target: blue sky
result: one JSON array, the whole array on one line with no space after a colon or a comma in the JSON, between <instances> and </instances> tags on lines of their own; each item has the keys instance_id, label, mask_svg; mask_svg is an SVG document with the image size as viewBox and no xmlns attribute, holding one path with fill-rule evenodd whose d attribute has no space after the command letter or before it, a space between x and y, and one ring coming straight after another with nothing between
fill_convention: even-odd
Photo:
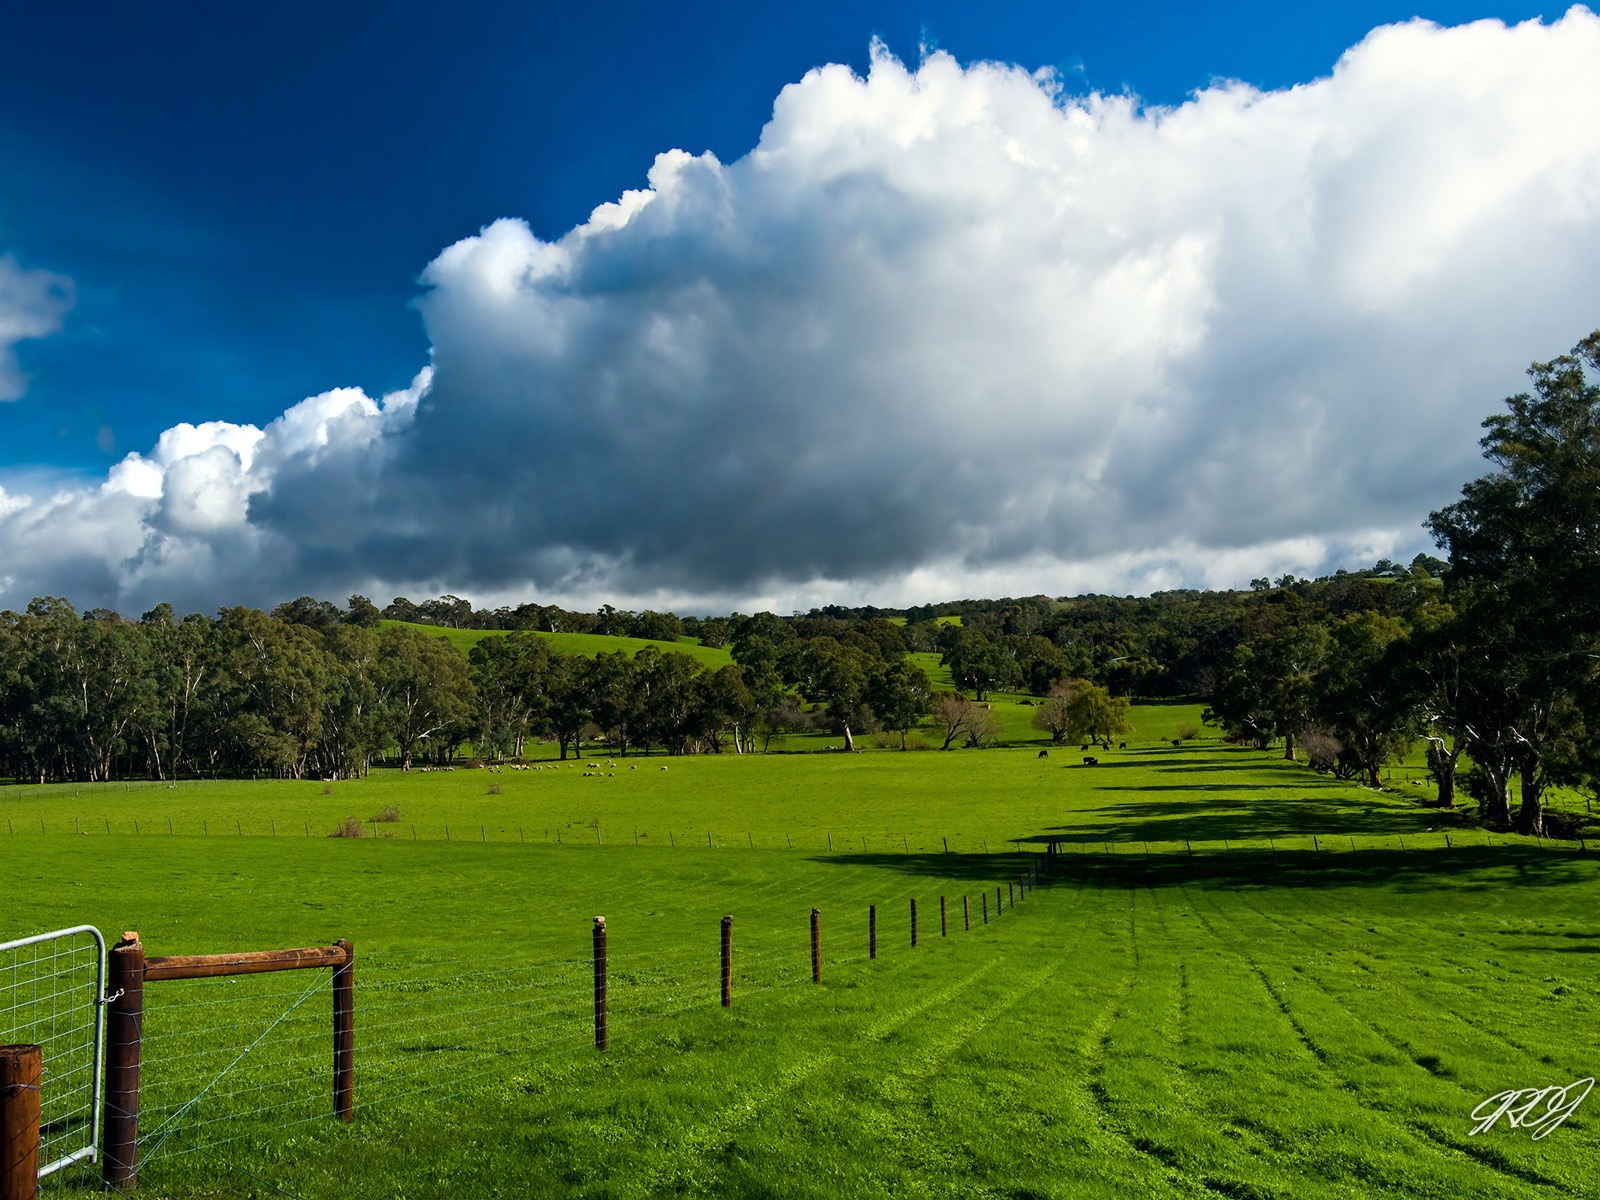
<instances>
[{"instance_id":1,"label":"blue sky","mask_svg":"<svg viewBox=\"0 0 1600 1200\"><path fill-rule=\"evenodd\" d=\"M1178 106L1232 78L1268 94L1321 79L1374 27L1421 16L1448 27L1483 18L1556 21L1564 10L1476 4L1291 6L874 4L537 6L522 4L62 4L9 6L0 17L0 252L22 270L69 279L74 300L50 333L14 343L26 390L0 408L0 509L70 477L94 486L129 452L148 456L163 431L183 421L266 425L304 398L351 386L375 398L410 385L448 324L442 301L429 326L417 308L420 275L443 251L501 218L519 220L543 243L557 242L599 206L643 187L657 155L675 148L735 165L758 144L780 92L826 63L868 76L874 38L911 73L933 48L964 70L983 60L1053 71L1065 96L1135 94L1145 106ZM429 574L426 555L367 545L351 585L444 586L491 596L533 590L547 595L750 600L822 595L830 589L887 597L891 574L909 602L967 579L949 567L907 584L922 565L915 555L875 573L871 538L840 562L818 557L793 570L768 560L726 573L600 538L565 540L545 532L547 557L509 575L462 560ZM1573 309L1564 321L1534 320L1508 343L1510 362L1463 410L1481 415L1533 354L1558 354L1600 319ZM996 561L1106 559L1106 545L1067 547L988 531L980 548L929 547L931 556L972 564L974 587ZM1309 528L1197 533L1197 543L1234 551L1321 535L1323 559L1373 549L1374 513L1360 511L1338 538ZM0 577L142 598L104 566L33 575L13 564ZM355 548L323 547L282 586L343 586L326 564ZM1234 370L1255 355L1248 345L1227 348L1206 370ZM1476 417L1450 441L1457 485ZM655 561L664 582L595 565ZM422 388L421 413L462 392ZM275 586L259 571L232 585L263 592ZM1291 332L1258 349L1269 359L1299 336ZM229 599L175 578L198 602ZM256 509L270 513L280 497L263 493ZM1428 500L1409 516L1412 541Z\"/></svg>"}]
</instances>

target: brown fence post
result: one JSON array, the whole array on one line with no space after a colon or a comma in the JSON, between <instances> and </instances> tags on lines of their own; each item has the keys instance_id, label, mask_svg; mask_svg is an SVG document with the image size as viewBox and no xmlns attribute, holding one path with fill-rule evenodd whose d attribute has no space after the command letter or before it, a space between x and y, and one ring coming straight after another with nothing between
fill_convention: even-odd
<instances>
[{"instance_id":1,"label":"brown fence post","mask_svg":"<svg viewBox=\"0 0 1600 1200\"><path fill-rule=\"evenodd\" d=\"M594 1037L596 1050L607 1050L608 1041L607 1030L607 945L606 922L604 916L596 916L593 925L594 1009Z\"/></svg>"},{"instance_id":2,"label":"brown fence post","mask_svg":"<svg viewBox=\"0 0 1600 1200\"><path fill-rule=\"evenodd\" d=\"M349 1122L353 1120L354 1049L354 943L341 939L333 943L345 952L344 962L335 968L332 976L334 1051L334 1113L339 1120Z\"/></svg>"},{"instance_id":3,"label":"brown fence post","mask_svg":"<svg viewBox=\"0 0 1600 1200\"><path fill-rule=\"evenodd\" d=\"M105 1065L102 1136L102 1179L107 1187L130 1190L136 1186L138 1167L138 1123L145 954L136 932L126 932L109 953L105 1034Z\"/></svg>"},{"instance_id":4,"label":"brown fence post","mask_svg":"<svg viewBox=\"0 0 1600 1200\"><path fill-rule=\"evenodd\" d=\"M946 901L945 895L940 895L940 919L941 937L947 937L947 924Z\"/></svg>"},{"instance_id":5,"label":"brown fence post","mask_svg":"<svg viewBox=\"0 0 1600 1200\"><path fill-rule=\"evenodd\" d=\"M970 931L970 912L969 897L963 894L963 909L964 931Z\"/></svg>"},{"instance_id":6,"label":"brown fence post","mask_svg":"<svg viewBox=\"0 0 1600 1200\"><path fill-rule=\"evenodd\" d=\"M910 903L910 938L912 948L917 945L918 932L917 911L917 902L915 898L911 898Z\"/></svg>"},{"instance_id":7,"label":"brown fence post","mask_svg":"<svg viewBox=\"0 0 1600 1200\"><path fill-rule=\"evenodd\" d=\"M733 919L732 915L725 915L721 922L721 1006L730 1009L732 1002L732 933Z\"/></svg>"},{"instance_id":8,"label":"brown fence post","mask_svg":"<svg viewBox=\"0 0 1600 1200\"><path fill-rule=\"evenodd\" d=\"M821 949L820 926L820 910L814 906L811 911L811 949L813 984L821 984Z\"/></svg>"},{"instance_id":9,"label":"brown fence post","mask_svg":"<svg viewBox=\"0 0 1600 1200\"><path fill-rule=\"evenodd\" d=\"M987 892L982 893L982 920L985 925L989 922L989 913L987 901Z\"/></svg>"},{"instance_id":10,"label":"brown fence post","mask_svg":"<svg viewBox=\"0 0 1600 1200\"><path fill-rule=\"evenodd\" d=\"M42 1051L39 1045L0 1046L0 1200L35 1200L38 1194L42 1068Z\"/></svg>"},{"instance_id":11,"label":"brown fence post","mask_svg":"<svg viewBox=\"0 0 1600 1200\"><path fill-rule=\"evenodd\" d=\"M876 904L869 906L869 959L875 959L877 954Z\"/></svg>"}]
</instances>

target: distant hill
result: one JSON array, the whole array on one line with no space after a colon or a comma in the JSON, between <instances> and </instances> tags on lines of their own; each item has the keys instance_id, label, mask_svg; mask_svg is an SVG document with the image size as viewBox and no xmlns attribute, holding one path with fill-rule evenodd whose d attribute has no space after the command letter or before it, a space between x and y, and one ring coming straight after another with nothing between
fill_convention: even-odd
<instances>
[{"instance_id":1,"label":"distant hill","mask_svg":"<svg viewBox=\"0 0 1600 1200\"><path fill-rule=\"evenodd\" d=\"M547 642L553 650L563 654L592 658L603 652L621 651L633 656L649 645L663 652L669 651L689 655L711 670L733 663L728 649L707 647L695 640L686 638L676 642L584 633L551 633L539 631L527 631ZM483 638L507 636L508 631L493 630L455 629L419 623L384 620L382 626L396 625L443 637L465 654Z\"/></svg>"}]
</instances>

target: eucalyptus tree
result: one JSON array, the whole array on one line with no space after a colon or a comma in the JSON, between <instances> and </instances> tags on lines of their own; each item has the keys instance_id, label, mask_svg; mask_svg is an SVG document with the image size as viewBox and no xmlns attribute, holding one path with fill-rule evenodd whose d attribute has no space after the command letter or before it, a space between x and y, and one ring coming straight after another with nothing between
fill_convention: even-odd
<instances>
[{"instance_id":1,"label":"eucalyptus tree","mask_svg":"<svg viewBox=\"0 0 1600 1200\"><path fill-rule=\"evenodd\" d=\"M464 658L442 637L397 624L383 628L378 632L379 654L374 674L390 740L398 749L403 771L409 769L420 750L457 745L470 728L473 714L473 687Z\"/></svg>"},{"instance_id":2,"label":"eucalyptus tree","mask_svg":"<svg viewBox=\"0 0 1600 1200\"><path fill-rule=\"evenodd\" d=\"M907 735L930 711L934 690L923 668L903 658L881 664L868 677L865 699L882 728L900 734L900 749L905 751Z\"/></svg>"},{"instance_id":3,"label":"eucalyptus tree","mask_svg":"<svg viewBox=\"0 0 1600 1200\"><path fill-rule=\"evenodd\" d=\"M144 728L152 776L156 778L176 777L191 768L189 736L192 716L203 709L205 692L217 686L216 662L213 651L214 623L199 613L191 613L178 620L171 605L163 602L142 616L140 622L149 641L151 678L156 691L155 706Z\"/></svg>"},{"instance_id":4,"label":"eucalyptus tree","mask_svg":"<svg viewBox=\"0 0 1600 1200\"><path fill-rule=\"evenodd\" d=\"M477 699L476 743L498 755L509 752L512 756L520 757L529 738L543 728L548 719L551 653L545 640L527 632L514 632L501 637L484 637L469 652L469 668Z\"/></svg>"},{"instance_id":5,"label":"eucalyptus tree","mask_svg":"<svg viewBox=\"0 0 1600 1200\"><path fill-rule=\"evenodd\" d=\"M721 753L725 734L731 736L736 754L743 754L760 709L758 702L746 683L744 670L736 664L729 664L716 670L702 673L693 680L693 700L697 733L713 753Z\"/></svg>"},{"instance_id":6,"label":"eucalyptus tree","mask_svg":"<svg viewBox=\"0 0 1600 1200\"><path fill-rule=\"evenodd\" d=\"M1337 618L1332 627L1326 657L1312 685L1314 717L1337 739L1353 774L1358 774L1369 788L1382 788L1382 766L1405 752L1418 732L1417 710L1395 676L1398 661L1396 652L1404 643L1406 632L1399 619L1368 611Z\"/></svg>"},{"instance_id":7,"label":"eucalyptus tree","mask_svg":"<svg viewBox=\"0 0 1600 1200\"><path fill-rule=\"evenodd\" d=\"M1600 331L1594 332L1567 355L1529 367L1532 390L1506 399L1506 411L1486 418L1480 443L1493 470L1464 486L1460 500L1429 515L1428 527L1450 558L1445 590L1463 619L1471 651L1464 664L1463 715L1473 726L1468 752L1486 776L1491 816L1508 807L1507 780L1514 773L1521 787L1515 827L1526 834L1543 832L1543 791L1549 784L1575 780L1585 773L1584 725L1597 725L1596 675L1600 652L1600 464Z\"/></svg>"}]
</instances>

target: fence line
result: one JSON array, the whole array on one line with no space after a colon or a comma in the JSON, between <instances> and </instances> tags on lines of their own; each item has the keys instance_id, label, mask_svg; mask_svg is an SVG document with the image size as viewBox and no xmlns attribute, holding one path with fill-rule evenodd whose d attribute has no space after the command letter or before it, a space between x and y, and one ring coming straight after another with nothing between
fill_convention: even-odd
<instances>
[{"instance_id":1,"label":"fence line","mask_svg":"<svg viewBox=\"0 0 1600 1200\"><path fill-rule=\"evenodd\" d=\"M160 981L173 966L157 966L151 981L157 991L144 999L142 1106L145 1167L191 1153L212 1154L234 1143L252 1142L278 1129L327 1117L328 1037L322 997L332 984L320 971L309 987L282 985L276 976L240 988L235 978L202 978L175 990ZM531 962L508 955L494 961L408 948L364 955L354 1043L361 1089L351 1108L366 1111L414 1096L454 1094L528 1062L571 1053L596 1045L592 958ZM808 981L804 908L796 907L796 923L786 932L767 919L748 928L734 920L730 963L713 925L700 946L634 945L635 932L621 926L610 932L604 954L606 1035L632 1042L684 1012L715 1007L723 996L733 1005ZM855 888L828 896L820 916L828 941L814 961L824 972L867 961L864 897L872 888ZM960 940L924 937L917 953ZM196 960L148 959L153 966ZM1042 860L1024 874L1031 886Z\"/></svg>"}]
</instances>

